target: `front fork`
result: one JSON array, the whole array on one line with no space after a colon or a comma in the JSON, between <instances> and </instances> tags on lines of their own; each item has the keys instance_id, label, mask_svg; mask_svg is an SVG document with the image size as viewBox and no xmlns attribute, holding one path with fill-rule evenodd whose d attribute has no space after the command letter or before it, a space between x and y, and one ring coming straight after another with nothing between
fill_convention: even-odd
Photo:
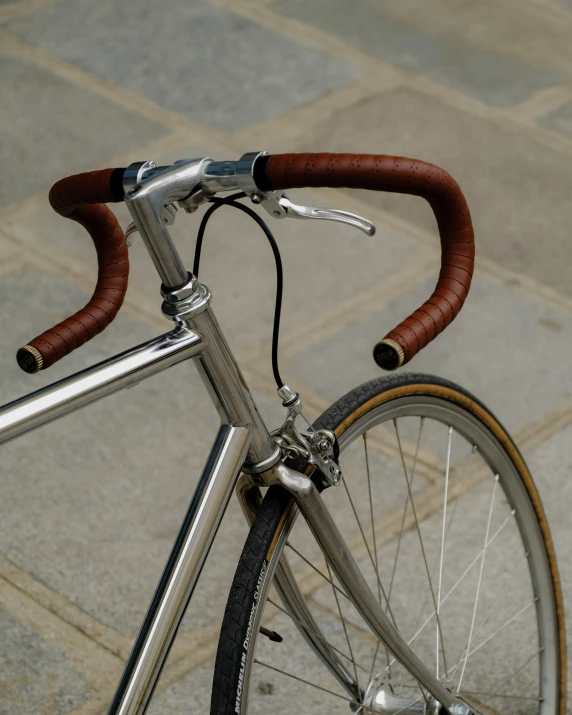
<instances>
[{"instance_id":1,"label":"front fork","mask_svg":"<svg viewBox=\"0 0 572 715\"><path fill-rule=\"evenodd\" d=\"M277 483L291 494L320 547L326 559L352 603L375 635L388 649L408 672L414 676L427 694L427 700L435 703L436 709L431 708L432 712L470 715L471 709L456 699L448 689L441 683L405 642L371 591L332 517L312 480L308 477L291 469L281 462L259 476L267 487ZM360 702L362 694L357 693L353 678L321 637L320 632L313 619L299 590L292 573L284 558L276 572L275 579L280 593L299 630L341 683ZM246 476L241 478L237 492L248 520L251 521L259 506L260 494L258 489L253 488L251 478Z\"/></svg>"}]
</instances>

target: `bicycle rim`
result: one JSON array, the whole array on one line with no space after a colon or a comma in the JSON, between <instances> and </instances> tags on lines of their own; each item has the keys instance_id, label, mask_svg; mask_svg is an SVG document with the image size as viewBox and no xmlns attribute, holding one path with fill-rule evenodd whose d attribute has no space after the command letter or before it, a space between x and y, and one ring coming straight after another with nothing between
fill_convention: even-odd
<instances>
[{"instance_id":1,"label":"bicycle rim","mask_svg":"<svg viewBox=\"0 0 572 715\"><path fill-rule=\"evenodd\" d=\"M474 398L450 383L425 376L406 375L369 382L341 399L316 422L337 432L345 483L323 494L372 589L404 637L435 673L478 713L564 713L564 678L563 621L557 572L549 534L538 495L523 460L499 423ZM268 520L270 545L255 567L256 584L245 631L236 627L235 634L247 635L240 647L242 677L233 712L297 712L302 704L308 712L347 711L348 705L366 712L408 712L424 706L424 693L399 663L374 639L330 571L307 528L284 495L274 505L274 523L262 504L260 518ZM300 636L300 622L269 587L280 557L288 561L314 621L308 640L316 645L327 643L356 687L353 694L327 670ZM214 686L221 689L220 669L224 660L228 663L228 622L221 635ZM259 633L260 625L283 636L283 643L272 642ZM213 690L214 713L227 712ZM225 684L231 692L235 686L230 677ZM236 579L245 582L240 564Z\"/></svg>"}]
</instances>

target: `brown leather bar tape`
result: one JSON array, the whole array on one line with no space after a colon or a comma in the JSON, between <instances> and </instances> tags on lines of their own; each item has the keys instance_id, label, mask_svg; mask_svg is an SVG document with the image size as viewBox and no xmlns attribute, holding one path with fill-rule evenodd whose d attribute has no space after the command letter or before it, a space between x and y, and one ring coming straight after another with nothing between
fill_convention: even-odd
<instances>
[{"instance_id":1,"label":"brown leather bar tape","mask_svg":"<svg viewBox=\"0 0 572 715\"><path fill-rule=\"evenodd\" d=\"M21 368L30 374L50 366L104 330L116 316L123 302L127 287L129 270L128 251L122 230L114 214L107 208L106 203L122 200L121 190L117 188L117 170L107 169L67 177L54 184L49 195L50 203L56 212L79 223L88 231L96 249L98 264L98 277L94 293L86 306L65 320L41 334L17 352L17 361Z\"/></svg>"},{"instance_id":2,"label":"brown leather bar tape","mask_svg":"<svg viewBox=\"0 0 572 715\"><path fill-rule=\"evenodd\" d=\"M446 328L459 313L470 288L474 265L474 237L470 214L464 195L455 180L443 169L422 161L401 157L364 154L303 153L272 155L266 159L265 173L268 185L275 189L322 187L367 189L420 196L428 201L435 215L441 240L441 269L435 291L424 304L374 346L374 358L378 365L387 370L393 370L410 361L417 353Z\"/></svg>"}]
</instances>

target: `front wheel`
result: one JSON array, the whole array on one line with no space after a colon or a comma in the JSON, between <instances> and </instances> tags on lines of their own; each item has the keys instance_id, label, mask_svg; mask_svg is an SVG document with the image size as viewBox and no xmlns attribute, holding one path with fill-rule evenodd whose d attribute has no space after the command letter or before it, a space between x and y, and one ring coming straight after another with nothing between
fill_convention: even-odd
<instances>
[{"instance_id":1,"label":"front wheel","mask_svg":"<svg viewBox=\"0 0 572 715\"><path fill-rule=\"evenodd\" d=\"M370 587L404 639L441 681L467 705L466 712L535 715L565 715L566 673L564 622L557 566L547 522L533 480L517 448L494 416L470 394L450 382L423 375L407 374L372 380L342 397L317 420L314 427L334 430L339 442L343 481L322 494ZM372 634L341 588L289 495L279 487L269 488L252 526L239 563L226 608L216 657L211 715L299 714L344 712L415 713L431 712L426 693L409 673Z\"/></svg>"}]
</instances>

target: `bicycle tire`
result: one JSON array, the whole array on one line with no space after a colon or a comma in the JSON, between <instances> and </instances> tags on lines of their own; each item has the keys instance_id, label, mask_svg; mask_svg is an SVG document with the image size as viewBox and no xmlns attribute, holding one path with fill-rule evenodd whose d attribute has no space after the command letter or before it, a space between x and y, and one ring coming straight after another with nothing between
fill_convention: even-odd
<instances>
[{"instance_id":1,"label":"bicycle tire","mask_svg":"<svg viewBox=\"0 0 572 715\"><path fill-rule=\"evenodd\" d=\"M550 696L554 705L550 710L551 715L566 715L566 652L563 607L557 564L545 514L533 480L518 450L498 420L471 394L451 382L435 377L416 374L402 374L373 380L347 393L322 414L314 424L315 429L326 428L336 432L338 438L353 425L377 410L394 409L399 400L410 397L428 399L467 414L487 431L508 458L519 478L534 518L531 528L545 557L545 565L533 566L542 572L546 581L544 599L551 602L542 606L552 610L553 633L544 633L545 640L553 637L555 673ZM228 715L249 712L245 696L249 683L244 680L249 673L256 644L261 637L258 630L273 573L284 548L286 519L292 507L292 499L282 488L274 486L268 490L252 525L241 556L230 592L223 620L216 657L210 715ZM538 709L543 715L549 712L545 704L539 704Z\"/></svg>"}]
</instances>

